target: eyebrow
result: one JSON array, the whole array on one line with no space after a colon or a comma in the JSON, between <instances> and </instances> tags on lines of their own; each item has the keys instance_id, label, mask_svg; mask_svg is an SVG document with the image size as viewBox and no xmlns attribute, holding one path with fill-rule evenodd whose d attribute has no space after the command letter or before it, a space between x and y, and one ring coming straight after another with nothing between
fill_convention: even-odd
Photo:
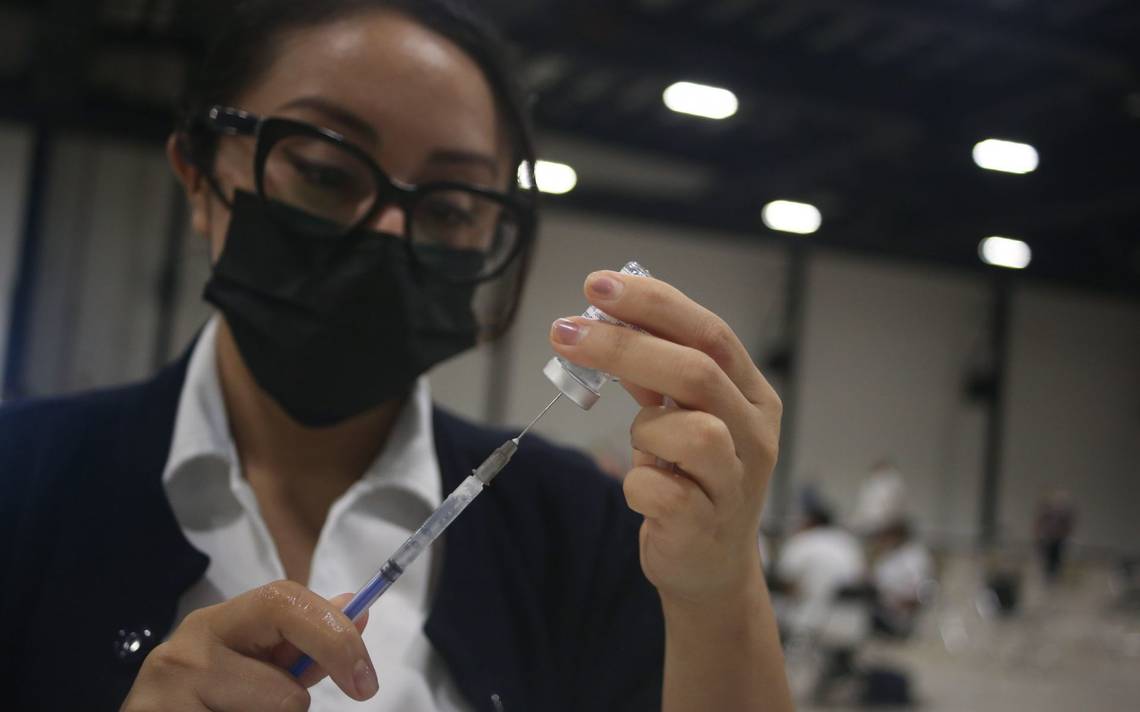
<instances>
[{"instance_id":1,"label":"eyebrow","mask_svg":"<svg viewBox=\"0 0 1140 712\"><path fill-rule=\"evenodd\" d=\"M303 108L312 110L322 114L344 127L362 135L374 143L379 142L379 135L369 122L345 108L327 100L317 97L300 97L283 105L280 109Z\"/></svg>"},{"instance_id":2,"label":"eyebrow","mask_svg":"<svg viewBox=\"0 0 1140 712\"><path fill-rule=\"evenodd\" d=\"M486 154L470 151L455 149L439 149L434 151L429 156L427 160L431 163L470 165L480 166L488 169L493 177L498 176L499 162L491 156Z\"/></svg>"},{"instance_id":3,"label":"eyebrow","mask_svg":"<svg viewBox=\"0 0 1140 712\"><path fill-rule=\"evenodd\" d=\"M328 100L314 96L307 96L291 100L282 106L281 110L293 108L309 109L322 114L345 128L360 134L373 143L380 143L380 137L377 131L369 122L346 108ZM499 163L494 157L487 154L461 149L436 149L429 154L428 162L437 164L468 165L483 167L490 171L492 177L498 177Z\"/></svg>"}]
</instances>

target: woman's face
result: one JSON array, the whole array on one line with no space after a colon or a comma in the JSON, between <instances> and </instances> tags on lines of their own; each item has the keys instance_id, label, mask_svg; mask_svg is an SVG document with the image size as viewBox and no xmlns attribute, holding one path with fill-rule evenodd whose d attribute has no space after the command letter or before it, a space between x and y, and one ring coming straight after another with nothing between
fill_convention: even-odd
<instances>
[{"instance_id":1,"label":"woman's face","mask_svg":"<svg viewBox=\"0 0 1140 712\"><path fill-rule=\"evenodd\" d=\"M333 129L367 152L392 179L414 184L452 180L504 191L513 176L508 138L501 123L491 88L476 62L449 40L395 11L378 11L290 32L278 40L272 65L232 104L257 115L287 117ZM229 210L187 164L173 156L176 170L188 188L194 229L209 240L214 261L221 253L230 219ZM253 137L221 137L213 170L227 196L235 189L253 192ZM404 233L404 215L397 206L385 206L366 227L394 234Z\"/></svg>"}]
</instances>

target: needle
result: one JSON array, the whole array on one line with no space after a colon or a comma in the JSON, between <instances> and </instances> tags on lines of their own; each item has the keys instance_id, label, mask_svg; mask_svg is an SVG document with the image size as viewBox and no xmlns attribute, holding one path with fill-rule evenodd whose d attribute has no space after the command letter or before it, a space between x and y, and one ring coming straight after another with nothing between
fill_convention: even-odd
<instances>
[{"instance_id":1,"label":"needle","mask_svg":"<svg viewBox=\"0 0 1140 712\"><path fill-rule=\"evenodd\" d=\"M560 392L519 434L512 441L517 445L521 439L561 397L562 393Z\"/></svg>"}]
</instances>

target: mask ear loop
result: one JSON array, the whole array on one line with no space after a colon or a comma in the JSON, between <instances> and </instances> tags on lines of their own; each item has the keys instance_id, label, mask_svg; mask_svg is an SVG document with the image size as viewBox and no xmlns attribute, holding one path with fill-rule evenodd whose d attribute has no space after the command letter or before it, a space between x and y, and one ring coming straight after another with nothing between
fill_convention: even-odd
<instances>
[{"instance_id":1,"label":"mask ear loop","mask_svg":"<svg viewBox=\"0 0 1140 712\"><path fill-rule=\"evenodd\" d=\"M198 158L189 142L195 129L193 120L187 120L181 129L177 141L178 148L186 162L198 170L201 176L207 183L209 188L218 198L227 209L232 211L234 205L224 194L212 171L203 168L202 163ZM206 253L207 265L212 273L217 263L212 254L212 249L207 249Z\"/></svg>"},{"instance_id":2,"label":"mask ear loop","mask_svg":"<svg viewBox=\"0 0 1140 712\"><path fill-rule=\"evenodd\" d=\"M220 185L212 172L202 171L203 176L211 189L226 208L232 211L234 206L232 201L226 197Z\"/></svg>"},{"instance_id":3,"label":"mask ear loop","mask_svg":"<svg viewBox=\"0 0 1140 712\"><path fill-rule=\"evenodd\" d=\"M191 143L195 128L192 121L188 121L181 131L178 140L179 149L188 163L197 169L212 191L228 210L233 210L233 203L225 194L217 180L211 168L205 167L196 153Z\"/></svg>"}]
</instances>

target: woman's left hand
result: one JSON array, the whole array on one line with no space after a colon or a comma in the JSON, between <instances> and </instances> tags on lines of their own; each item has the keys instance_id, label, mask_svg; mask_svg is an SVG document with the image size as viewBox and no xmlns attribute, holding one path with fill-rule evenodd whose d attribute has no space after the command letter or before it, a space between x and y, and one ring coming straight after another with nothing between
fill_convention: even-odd
<instances>
[{"instance_id":1,"label":"woman's left hand","mask_svg":"<svg viewBox=\"0 0 1140 712\"><path fill-rule=\"evenodd\" d=\"M615 375L642 407L630 428L635 464L623 482L628 505L646 518L640 530L640 554L643 571L665 600L706 606L739 599L754 589L761 572L757 536L766 490L777 457L782 403L726 322L664 281L603 270L587 277L585 292L591 303L614 317L645 329L641 332L583 318L559 319L552 327L551 340L557 353L570 361Z\"/></svg>"}]
</instances>

